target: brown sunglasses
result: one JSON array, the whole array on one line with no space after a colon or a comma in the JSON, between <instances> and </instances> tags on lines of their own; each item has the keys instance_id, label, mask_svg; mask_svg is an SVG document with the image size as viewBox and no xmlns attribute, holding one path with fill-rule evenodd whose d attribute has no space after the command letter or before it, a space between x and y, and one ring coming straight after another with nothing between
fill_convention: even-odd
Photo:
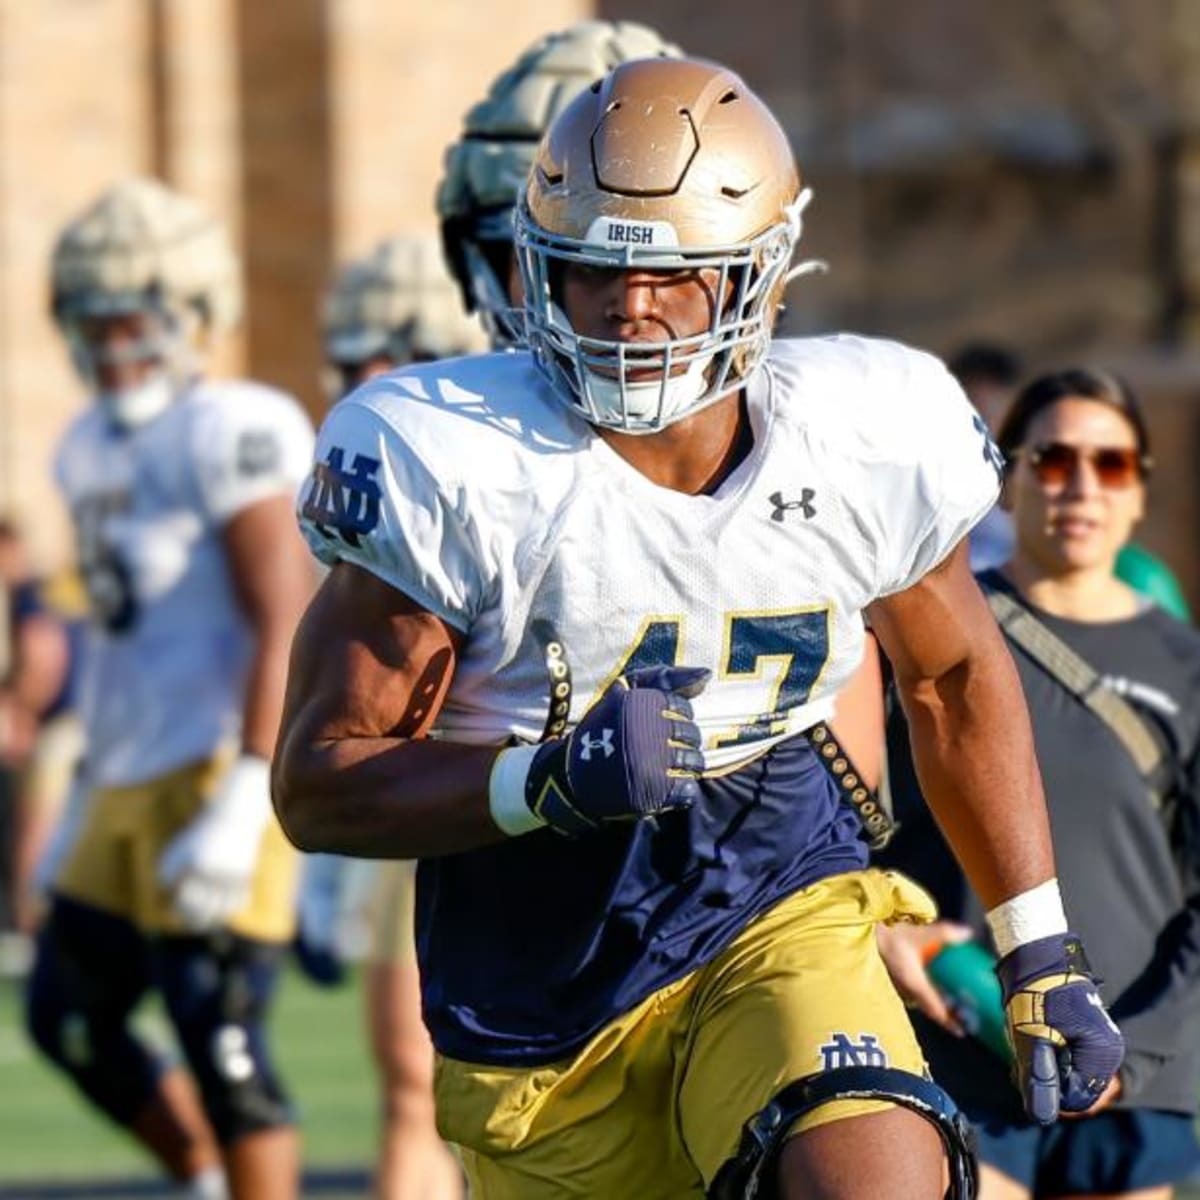
<instances>
[{"instance_id":1,"label":"brown sunglasses","mask_svg":"<svg viewBox=\"0 0 1200 1200\"><path fill-rule=\"evenodd\" d=\"M1012 452L1011 458L1025 457L1032 471L1042 486L1055 489L1065 487L1078 470L1081 461L1088 461L1102 488L1112 490L1129 488L1148 475L1153 464L1151 459L1132 447L1081 447L1061 442L1048 442L1031 448Z\"/></svg>"}]
</instances>

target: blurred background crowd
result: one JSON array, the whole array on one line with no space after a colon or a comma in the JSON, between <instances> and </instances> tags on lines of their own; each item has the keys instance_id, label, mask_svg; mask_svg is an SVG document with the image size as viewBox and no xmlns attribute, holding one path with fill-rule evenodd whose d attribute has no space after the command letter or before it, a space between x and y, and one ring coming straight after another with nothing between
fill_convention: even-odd
<instances>
[{"instance_id":1,"label":"blurred background crowd","mask_svg":"<svg viewBox=\"0 0 1200 1200\"><path fill-rule=\"evenodd\" d=\"M424 7L371 0L302 0L285 6L227 0L0 0L0 972L16 979L26 970L34 921L25 883L80 749L71 707L84 605L67 515L50 476L55 444L86 398L49 312L49 261L61 226L105 187L132 174L155 177L198 201L228 226L244 267L245 315L240 329L215 348L214 375L255 378L298 396L316 423L328 404L321 306L339 268L395 234L434 235L434 194L447 148L493 77L541 34L587 17L645 22L692 54L719 59L744 76L788 129L804 178L814 191L801 250L832 268L793 284L782 323L785 334L847 329L901 339L945 355L993 429L1022 380L1059 364L1092 363L1117 372L1141 395L1154 444L1155 469L1138 541L1175 573L1157 598L1180 616L1200 602L1200 558L1194 546L1200 498L1200 5L1194 0L1012 0L1003 7L911 0L900 9L866 0L747 0L735 5L528 0L517 7L452 0ZM16 1157L16 1091L0 1085L0 1196L11 1178L61 1174L51 1154L43 1164ZM0 1002L0 1075L21 1057L14 1003ZM373 1121L373 1099L365 1082L351 1114ZM343 1164L367 1143L349 1138L328 1153ZM340 1001L339 1020L357 1025L358 1013ZM302 1071L295 1085L301 1107L310 1106Z\"/></svg>"}]
</instances>

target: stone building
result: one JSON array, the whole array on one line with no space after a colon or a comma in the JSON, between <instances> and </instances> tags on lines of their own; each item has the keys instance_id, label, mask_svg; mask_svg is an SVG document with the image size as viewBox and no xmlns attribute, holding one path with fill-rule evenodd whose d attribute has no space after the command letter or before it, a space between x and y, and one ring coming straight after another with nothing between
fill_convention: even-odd
<instances>
[{"instance_id":1,"label":"stone building","mask_svg":"<svg viewBox=\"0 0 1200 1200\"><path fill-rule=\"evenodd\" d=\"M47 562L67 555L63 520L45 477L53 439L81 398L45 310L45 263L58 224L99 188L126 172L151 172L194 194L234 224L247 265L248 321L219 364L286 387L318 406L317 300L335 265L390 232L428 227L442 149L487 80L540 32L588 15L645 21L696 54L719 58L741 72L784 120L815 196L803 245L807 253L830 260L831 273L797 283L785 321L795 332L847 327L899 337L945 353L969 335L1011 341L1034 367L1081 358L1123 368L1148 396L1162 467L1144 540L1168 556L1200 600L1200 565L1191 534L1198 505L1196 423L1200 377L1200 6L1191 0L1013 0L1005 6L964 5L954 0L805 0L697 5L689 0L533 0L506 6L454 0L427 7L372 0L298 0L284 5L222 0L0 0L0 507L24 515Z\"/></svg>"}]
</instances>

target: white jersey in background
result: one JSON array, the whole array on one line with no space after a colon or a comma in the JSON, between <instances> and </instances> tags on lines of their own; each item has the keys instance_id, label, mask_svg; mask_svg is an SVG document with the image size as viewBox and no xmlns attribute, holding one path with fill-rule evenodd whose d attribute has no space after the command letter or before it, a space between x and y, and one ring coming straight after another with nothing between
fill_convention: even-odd
<instances>
[{"instance_id":1,"label":"white jersey in background","mask_svg":"<svg viewBox=\"0 0 1200 1200\"><path fill-rule=\"evenodd\" d=\"M122 786L142 782L206 757L239 734L251 642L232 585L221 540L221 528L241 510L278 493L293 496L311 461L313 439L309 419L288 395L247 381L195 384L156 419L131 431L117 431L96 406L79 415L61 440L55 472L76 528L79 562L93 608L79 693L86 734L89 779L97 786Z\"/></svg>"},{"instance_id":2,"label":"white jersey in background","mask_svg":"<svg viewBox=\"0 0 1200 1200\"><path fill-rule=\"evenodd\" d=\"M939 360L893 343L835 337L777 341L746 393L755 436L753 450L712 495L690 496L655 485L617 455L595 431L558 401L526 354L482 356L408 368L373 381L333 409L321 430L313 476L302 491L301 522L318 558L359 564L465 633L465 643L436 729L445 739L477 743L541 737L552 705L546 646L561 643L572 673L571 725L617 673L632 667L668 663L710 667L713 680L693 703L709 769L729 767L830 715L834 696L859 664L863 642L862 609L877 597L907 588L943 558L996 499L999 460L982 424Z\"/></svg>"}]
</instances>

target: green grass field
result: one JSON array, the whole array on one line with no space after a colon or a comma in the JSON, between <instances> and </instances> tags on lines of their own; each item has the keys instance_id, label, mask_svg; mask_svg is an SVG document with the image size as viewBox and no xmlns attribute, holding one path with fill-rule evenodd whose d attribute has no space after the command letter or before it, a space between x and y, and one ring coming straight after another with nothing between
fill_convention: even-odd
<instances>
[{"instance_id":1,"label":"green grass field","mask_svg":"<svg viewBox=\"0 0 1200 1200\"><path fill-rule=\"evenodd\" d=\"M364 1171L372 1159L377 1126L373 1073L367 1056L362 1019L362 998L356 984L330 990L317 989L293 972L284 981L274 1023L274 1038L280 1065L298 1106L303 1127L306 1168L356 1168ZM70 1181L84 1184L113 1179L155 1179L156 1173L135 1145L91 1111L58 1075L42 1064L26 1040L21 1024L19 984L0 978L0 1197L21 1197L20 1184ZM162 1016L148 1005L139 1018L152 1036L166 1037Z\"/></svg>"},{"instance_id":2,"label":"green grass field","mask_svg":"<svg viewBox=\"0 0 1200 1200\"><path fill-rule=\"evenodd\" d=\"M52 1194L84 1200L91 1184L108 1200L133 1194L134 1183L159 1178L135 1146L85 1106L61 1078L37 1060L20 1027L18 984L0 977L0 1200L27 1200L27 1196ZM364 1172L372 1158L377 1126L373 1075L365 1048L360 990L354 983L335 990L316 989L294 972L285 979L273 1029L279 1060L298 1105L304 1133L306 1169L320 1181L323 1200L346 1200L366 1194L360 1189L340 1190L327 1185L332 1172ZM166 1038L162 1017L151 1006L140 1017L151 1036ZM1200 1188L1179 1190L1176 1200L1200 1200ZM44 1184L75 1184L69 1191L47 1193ZM111 1190L114 1180L130 1181L130 1191ZM44 1185L32 1193L27 1185Z\"/></svg>"}]
</instances>

